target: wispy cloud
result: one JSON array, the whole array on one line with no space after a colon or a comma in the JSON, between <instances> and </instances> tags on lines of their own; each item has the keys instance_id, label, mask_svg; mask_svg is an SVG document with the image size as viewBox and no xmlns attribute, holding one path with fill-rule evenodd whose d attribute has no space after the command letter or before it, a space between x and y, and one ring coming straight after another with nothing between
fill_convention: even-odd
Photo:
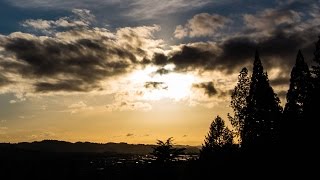
<instances>
[{"instance_id":1,"label":"wispy cloud","mask_svg":"<svg viewBox=\"0 0 320 180\"><path fill-rule=\"evenodd\" d=\"M121 11L123 16L130 17L138 19L157 19L164 15L167 15L185 11L196 8L201 7L213 1L208 0L195 0L191 1L187 0L167 0L163 1L153 0L90 0L92 1L84 0L67 0L69 1L61 0L28 0L27 2L24 0L13 0L9 2L22 8L40 8L65 9L79 8L92 9L111 8L109 7L117 8Z\"/></svg>"},{"instance_id":2,"label":"wispy cloud","mask_svg":"<svg viewBox=\"0 0 320 180\"><path fill-rule=\"evenodd\" d=\"M23 27L30 28L30 27L36 30L46 34L52 34L55 32L60 28L68 29L73 28L83 28L87 27L91 25L91 23L95 21L95 15L91 14L90 10L84 9L74 9L72 10L73 16L65 17L60 18L56 20L52 20L34 19L30 19L26 20L21 23Z\"/></svg>"},{"instance_id":3,"label":"wispy cloud","mask_svg":"<svg viewBox=\"0 0 320 180\"><path fill-rule=\"evenodd\" d=\"M183 25L178 25L175 30L174 35L175 37L180 39L186 37L200 37L213 36L216 34L218 34L217 31L223 29L227 23L229 23L232 21L229 18L216 14L201 13L196 15L187 22L187 24Z\"/></svg>"},{"instance_id":4,"label":"wispy cloud","mask_svg":"<svg viewBox=\"0 0 320 180\"><path fill-rule=\"evenodd\" d=\"M141 19L154 19L161 18L161 16L176 13L183 11L185 11L199 7L201 7L211 2L212 1L206 0L195 0L191 1L187 0L169 0L165 1L151 0L135 0L130 3L129 7L132 8L127 14L127 16L130 16Z\"/></svg>"},{"instance_id":5,"label":"wispy cloud","mask_svg":"<svg viewBox=\"0 0 320 180\"><path fill-rule=\"evenodd\" d=\"M8 127L0 126L0 135L4 135L7 134L9 128Z\"/></svg>"},{"instance_id":6,"label":"wispy cloud","mask_svg":"<svg viewBox=\"0 0 320 180\"><path fill-rule=\"evenodd\" d=\"M130 101L114 101L116 102L112 104L108 104L106 107L107 111L149 111L153 108L152 107L149 103L136 101L128 102Z\"/></svg>"},{"instance_id":7,"label":"wispy cloud","mask_svg":"<svg viewBox=\"0 0 320 180\"><path fill-rule=\"evenodd\" d=\"M93 107L89 106L84 102L83 101L79 101L79 102L72 104L68 106L68 110L71 114L75 114L79 112L91 110L93 110Z\"/></svg>"}]
</instances>

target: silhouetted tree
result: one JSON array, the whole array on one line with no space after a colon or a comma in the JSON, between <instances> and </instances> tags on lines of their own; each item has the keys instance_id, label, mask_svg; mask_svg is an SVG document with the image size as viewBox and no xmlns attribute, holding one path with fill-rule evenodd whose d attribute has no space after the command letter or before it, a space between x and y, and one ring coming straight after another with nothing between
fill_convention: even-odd
<instances>
[{"instance_id":1,"label":"silhouetted tree","mask_svg":"<svg viewBox=\"0 0 320 180\"><path fill-rule=\"evenodd\" d=\"M288 143L292 145L295 142L301 142L304 135L299 133L302 124L304 124L305 117L304 110L308 94L311 89L310 84L310 73L308 65L305 63L304 58L300 50L297 55L296 62L291 72L290 86L287 95L287 102L284 109L283 116L283 123L282 128L283 136L283 143Z\"/></svg>"},{"instance_id":2,"label":"silhouetted tree","mask_svg":"<svg viewBox=\"0 0 320 180\"><path fill-rule=\"evenodd\" d=\"M157 146L154 148L152 153L151 154L155 156L157 161L159 162L163 162L163 163L171 161L178 157L180 155L184 153L185 148L174 148L173 145L173 139L174 138L170 137L165 142L160 140L157 140Z\"/></svg>"},{"instance_id":3,"label":"silhouetted tree","mask_svg":"<svg viewBox=\"0 0 320 180\"><path fill-rule=\"evenodd\" d=\"M224 122L222 118L218 116L217 116L213 122L211 123L209 131L205 139L204 143L200 152L200 158L204 158L209 157L214 153L216 152L220 152L232 146L233 144L233 135L231 131L226 127Z\"/></svg>"},{"instance_id":4,"label":"silhouetted tree","mask_svg":"<svg viewBox=\"0 0 320 180\"><path fill-rule=\"evenodd\" d=\"M242 146L246 149L264 148L274 146L279 140L279 129L282 111L280 104L280 100L274 92L271 86L270 86L267 74L263 72L263 67L259 55L258 51L256 51L255 58L253 66L253 71L251 79L249 94L247 98L247 107L245 111L245 120L243 129L243 133Z\"/></svg>"},{"instance_id":5,"label":"silhouetted tree","mask_svg":"<svg viewBox=\"0 0 320 180\"><path fill-rule=\"evenodd\" d=\"M315 76L315 77L319 79L320 77L320 36L318 37L319 39L317 43L315 43L316 48L315 46L314 57L313 61L316 63L317 64L312 67L313 68L312 72ZM318 87L320 83L320 82L318 80L317 85Z\"/></svg>"},{"instance_id":6,"label":"silhouetted tree","mask_svg":"<svg viewBox=\"0 0 320 180\"><path fill-rule=\"evenodd\" d=\"M240 72L240 73L238 77L238 82L233 91L232 90L231 101L231 108L232 108L234 112L234 116L233 117L229 114L228 113L228 117L233 127L234 127L236 136L239 138L239 143L241 143L242 136L244 124L245 114L245 110L247 106L247 102L246 100L248 96L250 87L250 80L248 76L248 72L247 68L243 68Z\"/></svg>"},{"instance_id":7,"label":"silhouetted tree","mask_svg":"<svg viewBox=\"0 0 320 180\"><path fill-rule=\"evenodd\" d=\"M310 125L310 128L304 132L306 138L305 139L306 143L311 144L315 144L312 141L317 141L319 136L317 133L318 131L317 127L319 127L314 124L317 124L316 120L319 120L320 102L320 37L319 35L319 39L315 45L314 56L313 60L315 64L312 68L311 73L311 78L312 88L307 99L307 102L305 108L306 119L308 124ZM309 143L308 143L309 139L310 141Z\"/></svg>"}]
</instances>

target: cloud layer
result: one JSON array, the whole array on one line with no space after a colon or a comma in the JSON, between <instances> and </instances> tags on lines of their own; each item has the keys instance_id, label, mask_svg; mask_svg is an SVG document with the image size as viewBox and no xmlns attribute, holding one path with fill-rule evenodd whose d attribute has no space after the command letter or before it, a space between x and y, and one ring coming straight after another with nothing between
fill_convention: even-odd
<instances>
[{"instance_id":1,"label":"cloud layer","mask_svg":"<svg viewBox=\"0 0 320 180\"><path fill-rule=\"evenodd\" d=\"M14 0L9 2L16 6L24 8L40 8L61 9L65 9L69 10L74 8L87 9L109 9L116 8L120 11L126 10L123 12L123 16L136 18L137 19L158 19L164 15L168 15L180 12L184 12L192 9L201 7L211 2L208 0L195 0L191 1L187 0L173 0L162 2L164 1L152 0L90 0L92 1L84 0L67 0L69 1L61 0L28 0L28 3L24 0Z\"/></svg>"},{"instance_id":2,"label":"cloud layer","mask_svg":"<svg viewBox=\"0 0 320 180\"><path fill-rule=\"evenodd\" d=\"M39 36L26 33L16 32L9 35L0 37L1 55L0 68L5 69L5 73L10 75L11 79L3 75L0 76L0 85L3 86L12 82L19 83L19 79L30 80L28 84L33 84L34 91L38 92L77 91L89 91L102 89L100 82L114 76L126 73L143 64L141 60L151 57L154 52L161 46L162 41L153 39L153 32L158 31L160 27L156 26L126 27L118 29L115 33L103 28L89 27L85 18L80 18L78 22L83 22L84 26L70 29L45 36ZM57 25L60 20L54 21L50 21L48 26L44 26L46 20L28 20L29 24L41 30L50 30L54 29L53 24ZM78 10L73 10L81 17L91 12L85 10ZM39 23L39 25L33 24L29 22Z\"/></svg>"},{"instance_id":3,"label":"cloud layer","mask_svg":"<svg viewBox=\"0 0 320 180\"><path fill-rule=\"evenodd\" d=\"M231 16L209 13L196 14L183 25L174 24L175 30L173 36L179 39L180 44L170 44L159 38L157 33L161 32L161 27L157 25L130 27L122 27L112 30L95 26L95 17L88 9L72 9L72 15L50 20L40 19L29 19L20 23L30 33L14 32L8 35L0 35L0 93L6 93L14 91L21 98L27 93L42 94L69 93L83 93L90 92L111 94L115 97L122 93L122 98L108 105L106 109L115 110L129 110L134 109L149 110L153 107L144 101L149 92L149 99L155 100L160 97L167 98L176 94L178 88L189 88L185 93L192 93L189 98L190 102L195 102L202 92L201 101L207 103L206 98L225 98L228 91L232 88L226 79L237 74L243 66L251 66L254 51L259 48L263 63L267 70L272 84L279 87L287 85L290 71L295 60L296 51L301 48L307 60L311 59L315 39L320 33L319 4L300 4L304 11L293 8L295 1L291 3L283 3L279 7L265 9L255 13L244 13L239 15L240 19L236 19ZM169 14L178 9L182 11L186 7L183 0L176 0L153 7L158 2L152 1L136 0L129 3L133 8L127 15L150 19L163 13ZM55 0L47 4L42 4L37 1L31 1L30 6L50 7L67 6L74 1L63 2L59 0ZM168 77L180 77L188 82L177 87ZM203 6L209 1L198 1L186 2L191 8ZM236 25L238 32L223 32L227 26L231 28ZM100 5L121 3L117 1L100 1ZM138 74L134 80L130 79L130 74L143 71L144 75ZM150 8L150 13L146 15L149 11L134 11L139 8ZM81 6L89 6L87 1L78 1ZM219 77L207 77L208 73L219 74ZM185 94L177 99L186 100ZM120 76L127 80L118 81ZM190 73L196 80L189 78ZM217 82L220 77L226 78ZM172 8L165 9L172 4Z\"/></svg>"}]
</instances>

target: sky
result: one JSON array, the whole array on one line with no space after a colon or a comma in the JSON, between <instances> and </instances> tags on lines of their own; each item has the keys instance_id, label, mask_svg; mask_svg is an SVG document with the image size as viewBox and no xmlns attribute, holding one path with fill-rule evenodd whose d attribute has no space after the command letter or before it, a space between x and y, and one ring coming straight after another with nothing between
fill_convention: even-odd
<instances>
[{"instance_id":1,"label":"sky","mask_svg":"<svg viewBox=\"0 0 320 180\"><path fill-rule=\"evenodd\" d=\"M242 68L247 67L251 71L255 49L259 50L263 65L272 86L284 105L291 71L297 52L301 49L306 61L311 66L315 42L320 34L320 0L314 0L195 0L17 0L0 0L0 142L8 142L37 141L45 139L54 139L74 142L85 141L104 143L109 142L119 142L153 144L158 139L173 137L176 144L201 145L212 121L217 115L222 116L228 126L227 114L233 112L230 108L230 93L236 84L238 75Z\"/></svg>"}]
</instances>

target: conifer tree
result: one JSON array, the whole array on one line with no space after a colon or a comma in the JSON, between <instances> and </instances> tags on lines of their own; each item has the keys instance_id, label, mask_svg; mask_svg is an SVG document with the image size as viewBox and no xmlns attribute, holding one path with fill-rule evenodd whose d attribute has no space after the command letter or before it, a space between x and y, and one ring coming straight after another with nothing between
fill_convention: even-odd
<instances>
[{"instance_id":1,"label":"conifer tree","mask_svg":"<svg viewBox=\"0 0 320 180\"><path fill-rule=\"evenodd\" d=\"M200 153L201 158L206 157L210 157L213 153L218 152L220 152L225 149L232 146L233 142L233 136L231 131L226 127L224 122L222 118L218 115L212 123L211 123L209 131L206 137Z\"/></svg>"},{"instance_id":2,"label":"conifer tree","mask_svg":"<svg viewBox=\"0 0 320 180\"><path fill-rule=\"evenodd\" d=\"M247 106L247 104L246 100L249 93L250 84L250 80L248 76L248 72L247 68L243 68L240 72L239 76L238 77L238 82L236 86L232 92L231 99L231 105L230 105L234 112L234 116L233 117L229 114L228 113L228 117L231 123L235 130L235 134L239 139L240 144L243 135L243 131L245 115L245 110Z\"/></svg>"},{"instance_id":3,"label":"conifer tree","mask_svg":"<svg viewBox=\"0 0 320 180\"><path fill-rule=\"evenodd\" d=\"M319 35L319 39L315 45L314 56L313 60L315 64L316 65L312 66L311 73L311 89L307 98L307 100L304 111L306 118L306 122L304 123L308 123L310 127L302 132L304 135L304 141L310 141L308 142L304 142L310 145L314 144L314 141L317 141L319 137L318 133L318 126L315 125L319 119L320 103L320 37Z\"/></svg>"},{"instance_id":4,"label":"conifer tree","mask_svg":"<svg viewBox=\"0 0 320 180\"><path fill-rule=\"evenodd\" d=\"M305 116L304 111L307 99L308 94L311 89L310 84L310 73L308 65L305 63L304 58L300 50L297 55L296 62L291 72L290 85L287 95L287 102L284 109L283 116L283 125L282 127L284 136L283 137L284 143L286 142L293 145L301 135L299 132L300 126L305 123Z\"/></svg>"},{"instance_id":5,"label":"conifer tree","mask_svg":"<svg viewBox=\"0 0 320 180\"><path fill-rule=\"evenodd\" d=\"M255 58L253 66L253 73L251 78L249 94L247 98L247 107L245 111L245 119L243 131L243 135L242 146L246 149L262 148L271 147L277 144L279 140L280 123L282 111L280 104L280 100L274 92L271 86L270 86L267 74L263 72L263 67L259 55L258 51L256 51Z\"/></svg>"}]
</instances>

